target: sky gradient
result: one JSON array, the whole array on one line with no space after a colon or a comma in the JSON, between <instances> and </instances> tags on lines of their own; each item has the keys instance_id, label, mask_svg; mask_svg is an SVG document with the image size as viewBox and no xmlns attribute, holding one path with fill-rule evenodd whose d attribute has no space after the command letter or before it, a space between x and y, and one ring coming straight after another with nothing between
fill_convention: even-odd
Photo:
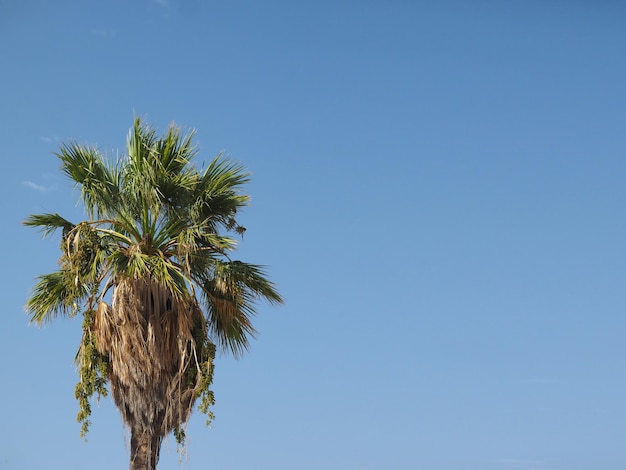
<instances>
[{"instance_id":1,"label":"sky gradient","mask_svg":"<svg viewBox=\"0 0 626 470\"><path fill-rule=\"evenodd\" d=\"M87 444L80 439L73 391L77 376L73 362L80 338L80 319L60 319L41 328L30 326L22 308L37 275L55 270L59 242L20 225L28 213L57 212L75 222L83 217L74 188L60 173L54 151L69 140L96 145L113 156L124 152L126 135L136 115L163 131L171 121L196 130L200 165L222 151L250 169L252 202L240 220L247 229L237 257L266 266L287 302L280 309L261 304L256 325L260 334L243 360L218 356L214 383L216 421L206 430L202 413L194 413L189 424L187 455L180 464L173 437L163 444L160 468L235 470L379 470L589 470L626 468L626 301L625 136L626 98L626 5L619 2L549 1L267 1L203 2L199 0L74 1L0 0L0 58L4 184L0 185L5 246L2 285L6 302L0 335L1 387L0 470L125 469L128 459L127 435L110 398L95 406Z\"/></svg>"}]
</instances>

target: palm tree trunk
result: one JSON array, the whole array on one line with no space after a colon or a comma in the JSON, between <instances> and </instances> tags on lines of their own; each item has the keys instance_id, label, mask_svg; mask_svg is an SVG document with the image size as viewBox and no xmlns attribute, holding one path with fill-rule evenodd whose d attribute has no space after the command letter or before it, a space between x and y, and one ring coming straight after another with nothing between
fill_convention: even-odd
<instances>
[{"instance_id":1,"label":"palm tree trunk","mask_svg":"<svg viewBox=\"0 0 626 470\"><path fill-rule=\"evenodd\" d=\"M131 430L131 445L130 470L156 470L156 465L159 457L160 445L158 437L149 434L145 432L138 432L134 430Z\"/></svg>"}]
</instances>

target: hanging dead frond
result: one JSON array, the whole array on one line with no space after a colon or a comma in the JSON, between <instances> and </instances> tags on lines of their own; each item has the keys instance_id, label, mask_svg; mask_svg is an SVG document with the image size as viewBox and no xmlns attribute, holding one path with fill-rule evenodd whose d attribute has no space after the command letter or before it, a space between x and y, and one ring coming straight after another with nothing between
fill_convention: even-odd
<instances>
[{"instance_id":1,"label":"hanging dead frond","mask_svg":"<svg viewBox=\"0 0 626 470\"><path fill-rule=\"evenodd\" d=\"M207 376L211 372L215 351L206 336L205 323L202 313L194 299L181 300L161 285L148 278L122 280L116 286L111 307L101 301L96 313L93 329L99 351L107 356L109 363L109 376L113 398L121 412L123 420L136 432L150 434L158 445L166 435L186 422L192 410L196 398L202 394L211 396Z\"/></svg>"}]
</instances>

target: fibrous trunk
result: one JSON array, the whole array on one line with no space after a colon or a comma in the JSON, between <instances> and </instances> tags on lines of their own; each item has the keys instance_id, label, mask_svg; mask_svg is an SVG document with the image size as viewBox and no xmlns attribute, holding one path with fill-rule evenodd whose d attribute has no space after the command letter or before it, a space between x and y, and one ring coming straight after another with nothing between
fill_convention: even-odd
<instances>
[{"instance_id":1,"label":"fibrous trunk","mask_svg":"<svg viewBox=\"0 0 626 470\"><path fill-rule=\"evenodd\" d=\"M131 430L130 470L156 470L156 466L158 459L160 447L160 440L154 438L156 436L151 436L145 433L136 432Z\"/></svg>"},{"instance_id":2,"label":"fibrous trunk","mask_svg":"<svg viewBox=\"0 0 626 470\"><path fill-rule=\"evenodd\" d=\"M129 426L131 433L131 470L155 470L162 439L171 431L187 421L193 407L201 377L196 340L205 331L202 314L196 303L178 298L165 288L149 278L122 280L115 288L112 307L101 302L94 323L97 348L109 357L109 378L112 395L125 423Z\"/></svg>"}]
</instances>

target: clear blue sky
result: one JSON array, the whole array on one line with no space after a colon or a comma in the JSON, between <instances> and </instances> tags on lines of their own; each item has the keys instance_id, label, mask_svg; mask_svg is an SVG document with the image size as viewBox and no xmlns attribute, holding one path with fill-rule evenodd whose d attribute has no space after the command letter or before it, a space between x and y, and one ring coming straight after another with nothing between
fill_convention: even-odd
<instances>
[{"instance_id":1,"label":"clear blue sky","mask_svg":"<svg viewBox=\"0 0 626 470\"><path fill-rule=\"evenodd\" d=\"M22 308L36 275L55 270L59 244L19 225L27 213L51 211L79 221L78 195L62 177L53 151L70 138L120 152L135 114L164 130L170 121L196 129L202 158L207 161L222 150L252 170L252 203L241 220L248 229L239 254L243 260L272 266L270 272L287 301L281 309L261 305L257 326L261 336L243 360L219 357L215 379L216 421L206 430L202 414L193 414L188 430L188 457L180 467L172 438L164 444L160 469L271 470L589 470L626 468L626 250L626 133L626 4L615 1L443 1L375 0L206 2L199 0L70 1L0 0L0 44L3 240L1 358L0 469L47 470L127 468L128 450L119 414L108 398L95 408L87 444L80 440L73 389L77 378L73 362L80 335L80 319L60 320L41 329L29 325Z\"/></svg>"}]
</instances>

